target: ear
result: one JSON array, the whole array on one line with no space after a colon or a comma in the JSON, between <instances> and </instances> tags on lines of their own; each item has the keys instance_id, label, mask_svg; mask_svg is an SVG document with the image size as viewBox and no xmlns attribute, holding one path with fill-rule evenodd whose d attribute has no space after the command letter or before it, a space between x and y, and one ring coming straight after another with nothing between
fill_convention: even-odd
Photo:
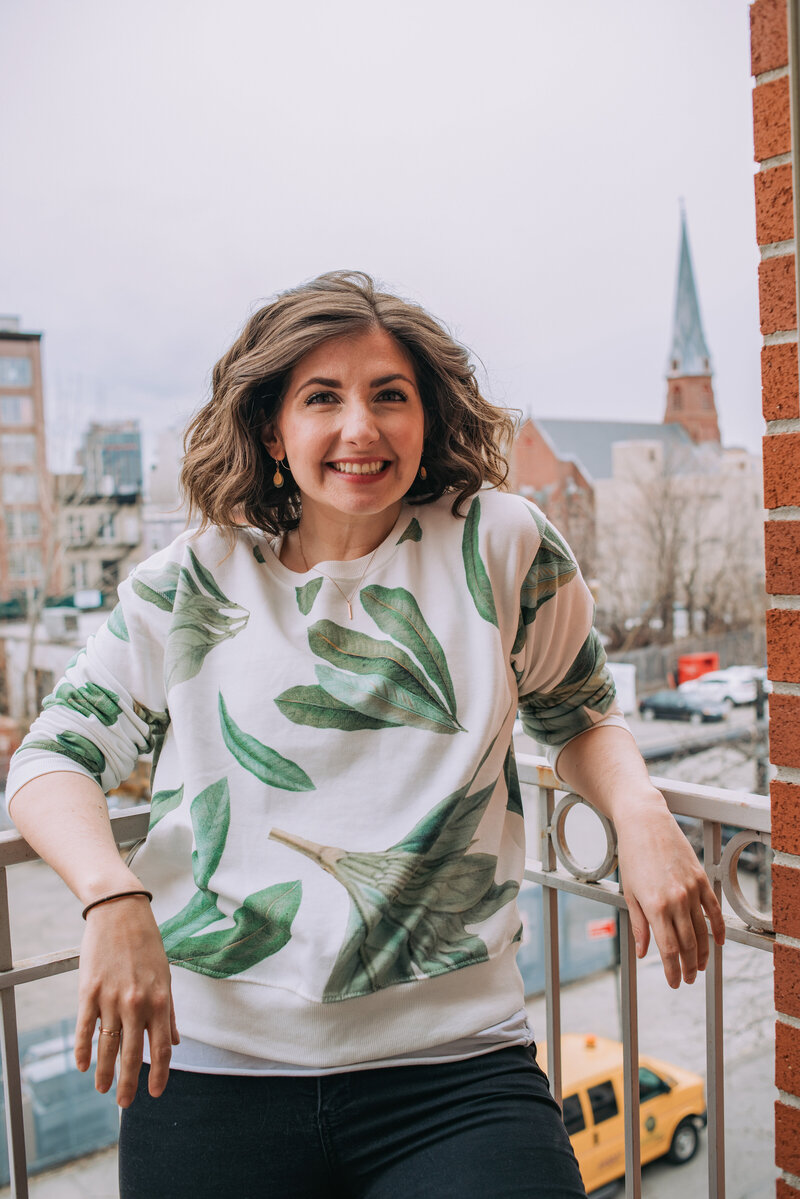
<instances>
[{"instance_id":1,"label":"ear","mask_svg":"<svg viewBox=\"0 0 800 1199\"><path fill-rule=\"evenodd\" d=\"M270 456L277 460L282 460L285 456L285 449L279 433L273 424L265 424L261 430L260 438Z\"/></svg>"}]
</instances>

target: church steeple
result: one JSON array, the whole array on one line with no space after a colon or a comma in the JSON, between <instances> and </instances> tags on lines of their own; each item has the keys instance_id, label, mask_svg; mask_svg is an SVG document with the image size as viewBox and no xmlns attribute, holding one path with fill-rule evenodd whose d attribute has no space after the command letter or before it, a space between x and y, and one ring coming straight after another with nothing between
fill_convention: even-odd
<instances>
[{"instance_id":1,"label":"church steeple","mask_svg":"<svg viewBox=\"0 0 800 1199\"><path fill-rule=\"evenodd\" d=\"M681 204L681 232L672 342L667 369L667 398L664 423L681 423L695 442L721 441L711 380L712 376L710 356L703 331L689 244L685 210Z\"/></svg>"}]
</instances>

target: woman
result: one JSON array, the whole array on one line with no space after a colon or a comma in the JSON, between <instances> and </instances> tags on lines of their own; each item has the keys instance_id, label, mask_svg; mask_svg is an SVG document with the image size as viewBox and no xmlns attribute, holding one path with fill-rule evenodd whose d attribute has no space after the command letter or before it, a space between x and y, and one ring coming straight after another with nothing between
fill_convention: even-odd
<instances>
[{"instance_id":1,"label":"woman","mask_svg":"<svg viewBox=\"0 0 800 1199\"><path fill-rule=\"evenodd\" d=\"M255 314L213 373L213 396L189 427L183 482L203 525L146 562L120 587L120 605L68 670L15 758L9 788L16 825L87 906L75 1058L86 1070L99 1020L97 1087L108 1090L117 1060L122 1197L181 1196L573 1196L584 1194L570 1145L535 1060L515 955L521 928L515 902L525 857L522 811L510 737L516 713L550 750L561 779L615 819L622 873L640 955L653 929L670 985L692 981L709 956L704 909L719 941L725 932L714 892L648 776L619 711L592 621L592 601L568 548L535 507L500 491L510 419L481 396L465 351L422 309L377 290L365 275L336 273L287 293ZM155 760L150 834L131 868L118 859L103 797L148 749Z\"/></svg>"}]
</instances>

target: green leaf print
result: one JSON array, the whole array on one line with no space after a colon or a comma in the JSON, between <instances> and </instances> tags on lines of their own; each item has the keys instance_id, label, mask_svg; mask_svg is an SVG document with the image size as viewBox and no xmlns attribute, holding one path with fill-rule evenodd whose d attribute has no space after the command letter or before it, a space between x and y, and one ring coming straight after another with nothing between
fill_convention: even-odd
<instances>
[{"instance_id":1,"label":"green leaf print","mask_svg":"<svg viewBox=\"0 0 800 1199\"><path fill-rule=\"evenodd\" d=\"M368 717L336 699L319 685L291 687L276 698L275 702L282 714L294 723L311 727L335 729L347 731L368 730L397 727L393 722Z\"/></svg>"},{"instance_id":2,"label":"green leaf print","mask_svg":"<svg viewBox=\"0 0 800 1199\"><path fill-rule=\"evenodd\" d=\"M521 817L524 815L522 803L521 791L518 773L513 746L509 746L503 768L508 797L507 810L515 813Z\"/></svg>"},{"instance_id":3,"label":"green leaf print","mask_svg":"<svg viewBox=\"0 0 800 1199\"><path fill-rule=\"evenodd\" d=\"M199 891L207 889L211 878L218 867L225 845L230 823L230 799L227 778L223 778L210 785L198 794L192 802L190 811L196 847L192 854L192 867L194 879Z\"/></svg>"},{"instance_id":4,"label":"green leaf print","mask_svg":"<svg viewBox=\"0 0 800 1199\"><path fill-rule=\"evenodd\" d=\"M206 890L196 892L180 912L162 923L159 927L165 951L169 957L174 946L183 944L191 937L202 931L210 925L225 918L217 904L217 896L212 892Z\"/></svg>"},{"instance_id":5,"label":"green leaf print","mask_svg":"<svg viewBox=\"0 0 800 1199\"><path fill-rule=\"evenodd\" d=\"M253 555L256 561L260 564L265 564L265 558L260 546L256 544L253 548Z\"/></svg>"},{"instance_id":6,"label":"green leaf print","mask_svg":"<svg viewBox=\"0 0 800 1199\"><path fill-rule=\"evenodd\" d=\"M399 545L408 540L418 542L422 540L422 529L417 519L414 516L398 540L396 544Z\"/></svg>"},{"instance_id":7,"label":"green leaf print","mask_svg":"<svg viewBox=\"0 0 800 1199\"><path fill-rule=\"evenodd\" d=\"M389 641L380 641L366 634L324 620L318 622L309 629L308 636L309 646L316 655L327 660L330 664L360 675L380 674L449 716L421 670L398 646Z\"/></svg>"},{"instance_id":8,"label":"green leaf print","mask_svg":"<svg viewBox=\"0 0 800 1199\"><path fill-rule=\"evenodd\" d=\"M109 727L116 723L121 711L118 695L92 682L88 682L77 687L67 682L62 682L55 692L45 698L42 704L43 710L55 705L63 705L87 718L94 716L104 725Z\"/></svg>"},{"instance_id":9,"label":"green leaf print","mask_svg":"<svg viewBox=\"0 0 800 1199\"><path fill-rule=\"evenodd\" d=\"M462 538L462 553L468 586L478 612L482 618L493 625L498 626L498 621L491 584L480 554L479 541L480 499L476 496L472 502L465 521Z\"/></svg>"},{"instance_id":10,"label":"green leaf print","mask_svg":"<svg viewBox=\"0 0 800 1199\"><path fill-rule=\"evenodd\" d=\"M606 653L594 628L589 634L569 670L560 683L549 692L535 692L519 698L520 712L526 730L536 739L550 745L562 744L575 735L592 727L593 722L586 709L604 714L613 701L615 693L613 679L606 665Z\"/></svg>"},{"instance_id":11,"label":"green leaf print","mask_svg":"<svg viewBox=\"0 0 800 1199\"><path fill-rule=\"evenodd\" d=\"M149 826L150 831L169 813L179 807L183 799L184 787L182 783L177 789L159 791L152 796Z\"/></svg>"},{"instance_id":12,"label":"green leaf print","mask_svg":"<svg viewBox=\"0 0 800 1199\"><path fill-rule=\"evenodd\" d=\"M402 686L394 683L381 674L354 675L333 667L320 665L315 668L319 683L331 696L366 716L396 725L404 725L439 733L452 734L459 731L460 727L442 707L429 702Z\"/></svg>"},{"instance_id":13,"label":"green leaf print","mask_svg":"<svg viewBox=\"0 0 800 1199\"><path fill-rule=\"evenodd\" d=\"M173 619L168 636L165 660L166 689L189 680L198 674L208 653L218 644L237 635L248 623L249 612L226 597L219 588L209 571L199 563L193 552L189 549L189 557L196 579L186 567L181 567L173 611Z\"/></svg>"},{"instance_id":14,"label":"green leaf print","mask_svg":"<svg viewBox=\"0 0 800 1199\"><path fill-rule=\"evenodd\" d=\"M424 618L415 597L404 588L389 588L372 584L360 592L361 605L382 631L404 646L413 653L431 680L440 691L451 715L456 718L456 701L453 685L445 655L440 644Z\"/></svg>"},{"instance_id":15,"label":"green leaf print","mask_svg":"<svg viewBox=\"0 0 800 1199\"><path fill-rule=\"evenodd\" d=\"M577 573L577 567L574 561L569 555L565 556L561 551L550 547L543 542L535 555L534 561L522 584L520 601L522 617L525 625L532 623L540 607L548 600L554 597L559 588L574 579Z\"/></svg>"},{"instance_id":16,"label":"green leaf print","mask_svg":"<svg viewBox=\"0 0 800 1199\"><path fill-rule=\"evenodd\" d=\"M307 774L296 764L241 730L231 717L220 691L218 703L222 735L226 746L243 768L271 787L297 792L314 790L315 786Z\"/></svg>"},{"instance_id":17,"label":"green leaf print","mask_svg":"<svg viewBox=\"0 0 800 1199\"><path fill-rule=\"evenodd\" d=\"M153 604L162 610L169 612L173 611L180 573L180 565L176 562L170 562L158 570L149 570L141 568L134 573L132 580L132 589L137 596L146 602Z\"/></svg>"},{"instance_id":18,"label":"green leaf print","mask_svg":"<svg viewBox=\"0 0 800 1199\"><path fill-rule=\"evenodd\" d=\"M247 897L242 906L233 913L234 927L187 938L170 946L168 956L172 963L212 977L224 978L241 973L282 949L291 938L291 927L298 910L302 896L302 885L299 879L271 886Z\"/></svg>"},{"instance_id":19,"label":"green leaf print","mask_svg":"<svg viewBox=\"0 0 800 1199\"><path fill-rule=\"evenodd\" d=\"M134 699L133 704L134 711L138 718L148 726L147 751L153 754L152 772L154 772L157 764L170 722L170 716L168 711L154 711Z\"/></svg>"},{"instance_id":20,"label":"green leaf print","mask_svg":"<svg viewBox=\"0 0 800 1199\"><path fill-rule=\"evenodd\" d=\"M309 582L301 587L295 588L298 607L303 615L308 615L320 590L323 581L321 577Z\"/></svg>"},{"instance_id":21,"label":"green leaf print","mask_svg":"<svg viewBox=\"0 0 800 1199\"><path fill-rule=\"evenodd\" d=\"M130 639L123 612L122 606L119 602L114 608L107 619L106 626L113 635L124 642L129 642Z\"/></svg>"},{"instance_id":22,"label":"green leaf print","mask_svg":"<svg viewBox=\"0 0 800 1199\"><path fill-rule=\"evenodd\" d=\"M68 757L89 772L98 782L106 768L106 759L101 750L83 735L70 731L57 733L55 741L49 739L24 741L19 750L41 749Z\"/></svg>"},{"instance_id":23,"label":"green leaf print","mask_svg":"<svg viewBox=\"0 0 800 1199\"><path fill-rule=\"evenodd\" d=\"M326 1001L337 1001L417 979L422 974L431 976L487 959L488 951L480 937L467 931L467 926L481 923L514 898L519 886L513 879L499 885L493 881L498 859L486 853L467 853L496 784L468 793L474 779L439 803L402 840L382 853L356 853L329 846L323 846L274 828L269 837L313 859L347 889L352 904L345 939L323 995Z\"/></svg>"}]
</instances>

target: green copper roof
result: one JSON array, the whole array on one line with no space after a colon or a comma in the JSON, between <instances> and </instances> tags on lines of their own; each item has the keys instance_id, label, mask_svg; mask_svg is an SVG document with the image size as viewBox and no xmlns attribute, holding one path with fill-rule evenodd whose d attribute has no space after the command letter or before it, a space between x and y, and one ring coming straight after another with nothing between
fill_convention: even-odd
<instances>
[{"instance_id":1,"label":"green copper roof","mask_svg":"<svg viewBox=\"0 0 800 1199\"><path fill-rule=\"evenodd\" d=\"M685 211L681 208L681 235L672 345L667 366L668 375L680 377L691 376L710 376L712 372L709 353L703 332L689 244Z\"/></svg>"}]
</instances>

